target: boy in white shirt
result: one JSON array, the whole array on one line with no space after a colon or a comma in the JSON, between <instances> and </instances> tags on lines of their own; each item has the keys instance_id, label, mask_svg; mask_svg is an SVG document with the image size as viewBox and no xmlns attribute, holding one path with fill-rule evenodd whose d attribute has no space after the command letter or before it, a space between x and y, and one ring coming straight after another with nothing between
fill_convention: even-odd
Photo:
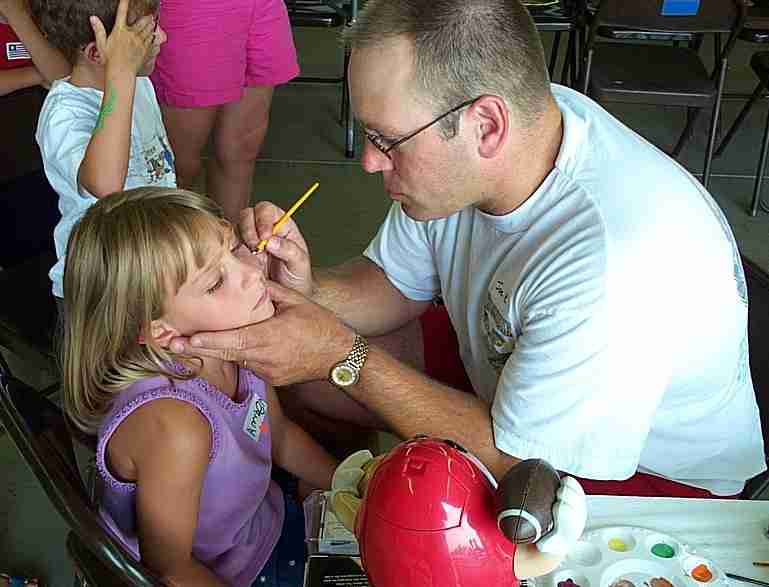
<instances>
[{"instance_id":1,"label":"boy in white shirt","mask_svg":"<svg viewBox=\"0 0 769 587\"><path fill-rule=\"evenodd\" d=\"M72 228L87 208L99 198L120 190L147 185L175 187L176 181L172 154L153 87L147 76L152 72L157 54L167 35L156 23L159 0L51 0L41 4L36 13L41 29L53 45L60 49L73 65L71 77L54 82L41 111L36 138L40 147L47 179L59 195L59 206L62 218L53 232L58 259L50 274L55 298L63 298L63 272L68 238Z\"/></svg>"}]
</instances>

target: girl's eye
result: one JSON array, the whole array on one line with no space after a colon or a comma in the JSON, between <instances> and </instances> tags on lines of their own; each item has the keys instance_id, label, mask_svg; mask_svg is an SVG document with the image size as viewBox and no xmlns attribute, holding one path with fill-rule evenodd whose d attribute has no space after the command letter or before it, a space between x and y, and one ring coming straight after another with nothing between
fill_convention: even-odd
<instances>
[{"instance_id":1,"label":"girl's eye","mask_svg":"<svg viewBox=\"0 0 769 587\"><path fill-rule=\"evenodd\" d=\"M212 295L222 286L224 281L224 277L220 275L220 277L214 285L207 290L207 294Z\"/></svg>"}]
</instances>

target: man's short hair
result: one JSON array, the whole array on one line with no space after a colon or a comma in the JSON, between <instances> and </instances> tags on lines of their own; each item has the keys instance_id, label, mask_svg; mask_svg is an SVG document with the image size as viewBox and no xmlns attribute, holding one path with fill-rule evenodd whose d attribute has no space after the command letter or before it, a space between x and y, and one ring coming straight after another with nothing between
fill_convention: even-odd
<instances>
[{"instance_id":1,"label":"man's short hair","mask_svg":"<svg viewBox=\"0 0 769 587\"><path fill-rule=\"evenodd\" d=\"M50 43L61 51L71 64L76 64L79 50L95 39L89 18L94 15L100 18L108 35L114 26L119 0L31 0L31 9L39 27ZM132 23L142 17L155 12L160 0L130 0L128 22Z\"/></svg>"},{"instance_id":2,"label":"man's short hair","mask_svg":"<svg viewBox=\"0 0 769 587\"><path fill-rule=\"evenodd\" d=\"M430 103L437 115L467 100L488 93L504 98L521 125L528 126L544 112L550 92L549 80L542 43L530 14L518 0L368 0L355 23L344 33L344 39L353 49L383 46L399 37L404 37L413 42L415 57L414 82L417 93ZM455 125L449 118L448 124L443 126L444 133L449 134Z\"/></svg>"}]
</instances>

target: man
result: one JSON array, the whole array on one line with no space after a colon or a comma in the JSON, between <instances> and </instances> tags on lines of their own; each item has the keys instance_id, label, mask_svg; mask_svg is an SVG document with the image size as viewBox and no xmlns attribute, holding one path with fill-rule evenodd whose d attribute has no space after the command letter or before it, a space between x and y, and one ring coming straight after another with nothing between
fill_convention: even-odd
<instances>
[{"instance_id":1,"label":"man","mask_svg":"<svg viewBox=\"0 0 769 587\"><path fill-rule=\"evenodd\" d=\"M581 94L548 82L542 46L530 17L517 0L370 0L346 38L353 47L349 71L352 105L369 139L361 158L365 171L381 173L393 206L364 257L328 271L310 271L308 248L292 222L267 244L277 283L270 291L279 309L275 319L236 332L199 334L176 348L238 360L278 385L330 378L343 392L304 394L311 408L332 415L351 416L342 400L350 398L402 439L420 432L453 439L477 454L498 478L517 460L538 456L580 479L588 492L709 496L738 495L745 481L765 469L759 418L748 367L746 290L739 255L728 225L710 195L684 169ZM403 346L394 354L365 338L392 332L416 320L439 294L445 302L474 395L442 385L396 358L395 354L420 364L419 348ZM269 235L280 210L262 203L242 217L243 236L251 246Z\"/></svg>"}]
</instances>

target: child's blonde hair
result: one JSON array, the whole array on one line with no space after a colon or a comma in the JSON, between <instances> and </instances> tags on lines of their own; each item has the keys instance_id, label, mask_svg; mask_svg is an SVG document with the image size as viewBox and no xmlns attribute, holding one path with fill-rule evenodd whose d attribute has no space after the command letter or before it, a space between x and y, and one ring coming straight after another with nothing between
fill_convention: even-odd
<instances>
[{"instance_id":1,"label":"child's blonde hair","mask_svg":"<svg viewBox=\"0 0 769 587\"><path fill-rule=\"evenodd\" d=\"M150 333L150 323L164 314L167 296L176 292L187 279L191 260L197 269L203 267L210 256L212 242L222 244L228 236L229 226L218 205L208 198L189 191L171 188L145 187L116 193L101 199L88 209L70 235L64 277L64 326L62 363L65 409L74 424L87 433L95 433L115 393L140 379L160 375L179 377L168 368L174 354L154 343Z\"/></svg>"}]
</instances>

